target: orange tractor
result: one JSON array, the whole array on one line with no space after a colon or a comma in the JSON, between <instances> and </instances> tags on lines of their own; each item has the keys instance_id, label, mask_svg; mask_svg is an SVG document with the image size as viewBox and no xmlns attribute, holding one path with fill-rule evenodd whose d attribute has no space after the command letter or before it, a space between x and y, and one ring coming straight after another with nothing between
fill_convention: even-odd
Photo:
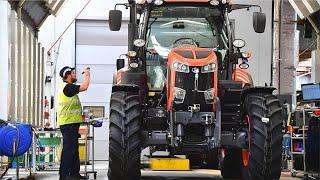
<instances>
[{"instance_id":1,"label":"orange tractor","mask_svg":"<svg viewBox=\"0 0 320 180\"><path fill-rule=\"evenodd\" d=\"M241 50L245 45L244 40L234 38L234 27L229 18L229 13L237 9L260 8L255 5L244 5L232 4L226 0L147 0L141 1L129 0L128 3L118 4L130 9L130 15L128 27L128 44L127 63L122 59L117 59L117 72L114 78L110 106L109 151L109 168L108 175L110 180L139 180L141 175L140 168L141 150L149 146L151 153L158 151L167 151L171 156L178 155L186 155L191 165L203 168L221 169L222 176L226 179L267 180L279 179L281 170L282 134L282 125L281 108L278 100L272 93L275 89L271 87L254 87L251 76L246 71L250 54ZM122 18L122 11L112 9L109 13L109 26L112 31L120 31ZM264 33L266 17L261 11L253 13L253 28L258 33Z\"/></svg>"}]
</instances>

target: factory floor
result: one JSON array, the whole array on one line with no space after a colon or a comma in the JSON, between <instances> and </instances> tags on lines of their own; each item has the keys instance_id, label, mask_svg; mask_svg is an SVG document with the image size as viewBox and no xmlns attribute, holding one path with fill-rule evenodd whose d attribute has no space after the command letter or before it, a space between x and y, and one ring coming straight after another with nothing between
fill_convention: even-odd
<instances>
[{"instance_id":1,"label":"factory floor","mask_svg":"<svg viewBox=\"0 0 320 180\"><path fill-rule=\"evenodd\" d=\"M174 172L163 171L159 172L160 171L155 171L143 170L142 172L142 176L141 180L187 180L191 179L195 180L222 180L222 178L220 174L220 171L216 170L198 170ZM35 178L35 179L44 180L59 180L58 171L48 170L46 171L41 171L36 173ZM97 180L108 180L107 175L107 166L106 162L99 162L95 164L95 169L97 172ZM283 172L281 177L280 180L294 180L303 179L301 178L293 178L291 177L289 172ZM20 178L25 178L30 174L23 169L21 169L20 176ZM16 170L12 169L8 171L7 177L13 177L14 180L15 178L15 171ZM89 180L94 179L92 174L90 174ZM81 166L81 170L84 170L84 166ZM89 168L91 167L90 165Z\"/></svg>"}]
</instances>

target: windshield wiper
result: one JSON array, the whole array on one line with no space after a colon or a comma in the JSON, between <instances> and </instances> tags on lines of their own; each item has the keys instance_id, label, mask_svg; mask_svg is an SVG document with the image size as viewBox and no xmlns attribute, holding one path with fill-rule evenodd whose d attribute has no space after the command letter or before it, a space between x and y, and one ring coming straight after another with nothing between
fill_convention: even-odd
<instances>
[{"instance_id":1,"label":"windshield wiper","mask_svg":"<svg viewBox=\"0 0 320 180\"><path fill-rule=\"evenodd\" d=\"M148 35L147 36L147 40L149 40L151 33L151 27L154 22L159 18L157 16L149 25L147 29ZM147 44L146 44L147 46L149 45ZM147 42L148 44L148 41Z\"/></svg>"}]
</instances>

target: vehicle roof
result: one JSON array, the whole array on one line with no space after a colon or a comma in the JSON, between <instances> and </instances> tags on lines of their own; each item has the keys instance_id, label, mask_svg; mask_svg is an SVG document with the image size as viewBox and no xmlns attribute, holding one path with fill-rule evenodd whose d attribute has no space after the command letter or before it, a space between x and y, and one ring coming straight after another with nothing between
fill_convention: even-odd
<instances>
[{"instance_id":1,"label":"vehicle roof","mask_svg":"<svg viewBox=\"0 0 320 180\"><path fill-rule=\"evenodd\" d=\"M201 3L208 2L211 0L164 0L164 2L173 3ZM137 2L138 4L142 4L146 3L146 0L138 0ZM230 4L231 0L226 0L226 2Z\"/></svg>"},{"instance_id":2,"label":"vehicle roof","mask_svg":"<svg viewBox=\"0 0 320 180\"><path fill-rule=\"evenodd\" d=\"M198 3L209 2L209 0L163 0L166 2L193 2Z\"/></svg>"}]
</instances>

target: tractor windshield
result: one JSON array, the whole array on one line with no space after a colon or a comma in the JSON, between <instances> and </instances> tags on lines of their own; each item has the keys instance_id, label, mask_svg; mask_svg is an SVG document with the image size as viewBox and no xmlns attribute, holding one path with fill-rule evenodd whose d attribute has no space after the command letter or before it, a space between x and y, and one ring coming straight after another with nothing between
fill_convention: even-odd
<instances>
[{"instance_id":1,"label":"tractor windshield","mask_svg":"<svg viewBox=\"0 0 320 180\"><path fill-rule=\"evenodd\" d=\"M215 49L227 49L227 37L223 17L219 9L212 7L158 7L151 11L148 25L147 44L148 50L156 51L162 58L167 58L171 48L180 47L197 47Z\"/></svg>"},{"instance_id":2,"label":"tractor windshield","mask_svg":"<svg viewBox=\"0 0 320 180\"><path fill-rule=\"evenodd\" d=\"M172 48L181 47L195 47L208 48L221 53L219 54L224 54L228 48L228 40L225 22L221 11L215 7L207 7L174 6L170 7L156 7L151 10L148 21L147 30L147 54L146 59L147 65L148 83L150 90L161 90L164 86L166 74L166 61L169 53Z\"/></svg>"}]
</instances>

